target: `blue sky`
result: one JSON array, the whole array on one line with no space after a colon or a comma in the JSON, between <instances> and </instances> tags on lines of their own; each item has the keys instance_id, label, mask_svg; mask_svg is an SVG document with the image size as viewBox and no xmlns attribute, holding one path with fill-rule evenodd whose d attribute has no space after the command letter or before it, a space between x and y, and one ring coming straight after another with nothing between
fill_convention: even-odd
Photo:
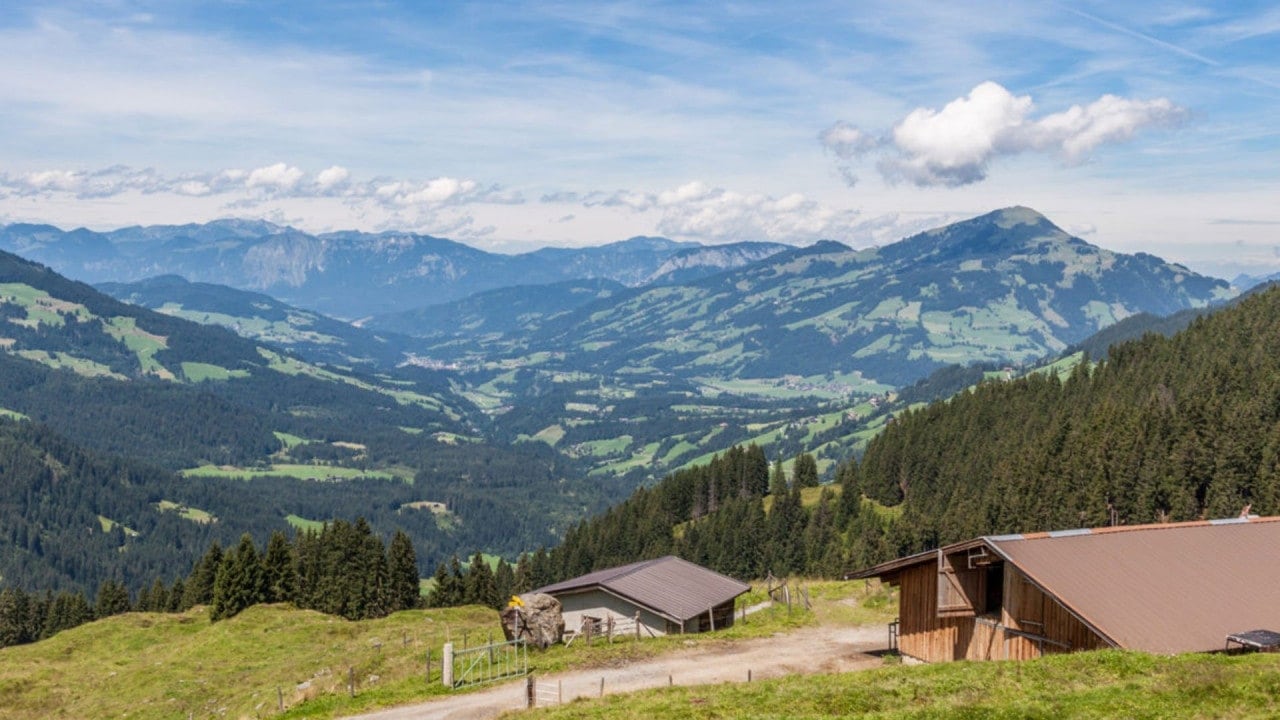
<instances>
[{"instance_id":1,"label":"blue sky","mask_svg":"<svg viewBox=\"0 0 1280 720\"><path fill-rule=\"evenodd\" d=\"M1035 207L1072 233L1114 250L1150 252L1220 276L1280 270L1280 6L1266 4L926 2L696 3L115 2L4 3L0 13L0 222L29 221L98 228L256 216L314 231L345 228L425 231L501 252L548 245L596 244L649 233L710 243L762 239L802 244L825 238L863 247L1013 203Z\"/></svg>"}]
</instances>

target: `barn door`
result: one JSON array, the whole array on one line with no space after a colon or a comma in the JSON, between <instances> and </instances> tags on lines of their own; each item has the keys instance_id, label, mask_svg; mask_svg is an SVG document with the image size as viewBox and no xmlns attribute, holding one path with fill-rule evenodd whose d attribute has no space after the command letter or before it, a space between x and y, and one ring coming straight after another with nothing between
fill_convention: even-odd
<instances>
[{"instance_id":1,"label":"barn door","mask_svg":"<svg viewBox=\"0 0 1280 720\"><path fill-rule=\"evenodd\" d=\"M965 578L957 572L951 557L938 550L937 613L939 617L970 617L976 614L971 594L967 591Z\"/></svg>"}]
</instances>

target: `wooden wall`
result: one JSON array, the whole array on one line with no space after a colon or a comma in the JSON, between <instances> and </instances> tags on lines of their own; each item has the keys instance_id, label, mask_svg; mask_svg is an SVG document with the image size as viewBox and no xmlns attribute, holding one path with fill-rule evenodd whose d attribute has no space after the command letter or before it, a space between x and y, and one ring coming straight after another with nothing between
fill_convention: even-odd
<instances>
[{"instance_id":1,"label":"wooden wall","mask_svg":"<svg viewBox=\"0 0 1280 720\"><path fill-rule=\"evenodd\" d=\"M1106 642L1028 581L1011 565L1005 564L1002 610L976 617L938 617L939 569L937 563L928 562L905 569L899 574L899 649L903 654L930 662L964 659L1027 659L1050 653L1109 647Z\"/></svg>"}]
</instances>

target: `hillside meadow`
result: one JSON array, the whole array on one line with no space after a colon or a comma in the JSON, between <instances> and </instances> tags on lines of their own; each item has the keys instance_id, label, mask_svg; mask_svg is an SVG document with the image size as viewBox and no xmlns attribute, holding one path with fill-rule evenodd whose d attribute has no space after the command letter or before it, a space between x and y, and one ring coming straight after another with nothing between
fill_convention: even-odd
<instances>
[{"instance_id":1,"label":"hillside meadow","mask_svg":"<svg viewBox=\"0 0 1280 720\"><path fill-rule=\"evenodd\" d=\"M1256 654L1237 656L1194 654L1167 658L1122 651L1100 651L1053 656L1033 661L960 662L918 666L893 665L877 669L835 675L803 675L751 683L680 687L576 701L562 706L502 716L544 720L648 720L654 718L697 720L716 718L859 718L890 719L959 718L1060 720L1064 718L1274 718L1280 711L1280 654Z\"/></svg>"},{"instance_id":2,"label":"hillside meadow","mask_svg":"<svg viewBox=\"0 0 1280 720\"><path fill-rule=\"evenodd\" d=\"M421 701L449 692L440 685L440 654L444 642L474 646L502 637L496 611L478 606L405 611L375 620L352 621L278 604L254 606L229 619L212 624L203 605L181 614L129 613L86 624L37 643L0 649L0 719L69 718L333 717ZM888 622L897 606L889 593L872 583L804 582L814 605L812 611L778 605L754 614L727 631L695 636L573 644L529 653L530 670L539 674L624 663L698 645L769 636L812 625L852 625ZM765 600L764 590L756 589L738 599L740 608ZM427 651L432 657L431 680L426 679ZM356 690L353 698L348 683L354 678Z\"/></svg>"}]
</instances>

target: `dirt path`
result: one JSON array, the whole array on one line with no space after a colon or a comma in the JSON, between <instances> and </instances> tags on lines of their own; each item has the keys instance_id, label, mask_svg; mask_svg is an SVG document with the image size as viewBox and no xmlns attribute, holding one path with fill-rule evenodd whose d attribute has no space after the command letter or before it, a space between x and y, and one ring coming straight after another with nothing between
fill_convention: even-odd
<instances>
[{"instance_id":1,"label":"dirt path","mask_svg":"<svg viewBox=\"0 0 1280 720\"><path fill-rule=\"evenodd\" d=\"M538 677L539 686L562 689L565 703L576 697L595 697L599 695L603 677L605 693L627 692L665 686L670 682L683 685L747 681L749 670L753 679L773 678L788 674L837 672L880 666L883 660L867 653L887 647L885 627L876 625L853 628L809 628L768 638L707 644L620 666L579 670ZM525 682L521 680L484 690L358 716L351 720L475 720L494 717L506 711L525 707Z\"/></svg>"}]
</instances>

